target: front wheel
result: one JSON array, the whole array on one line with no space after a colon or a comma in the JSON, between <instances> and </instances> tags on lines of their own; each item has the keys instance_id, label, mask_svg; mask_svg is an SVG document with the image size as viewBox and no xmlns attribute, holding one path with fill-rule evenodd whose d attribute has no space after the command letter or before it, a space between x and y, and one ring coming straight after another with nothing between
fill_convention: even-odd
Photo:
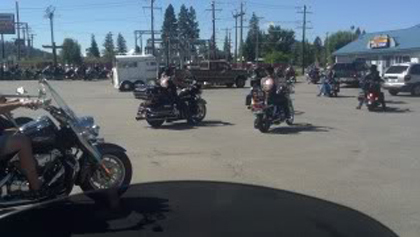
<instances>
[{"instance_id":1,"label":"front wheel","mask_svg":"<svg viewBox=\"0 0 420 237\"><path fill-rule=\"evenodd\" d=\"M130 161L128 157L124 151L104 148L100 150L103 155L102 157L101 164L95 169L90 170L89 174L85 180L80 186L84 192L96 190L115 188L119 188L119 194L124 193L127 189L131 182L132 174L132 166Z\"/></svg>"},{"instance_id":2,"label":"front wheel","mask_svg":"<svg viewBox=\"0 0 420 237\"><path fill-rule=\"evenodd\" d=\"M420 96L420 85L416 85L412 90L411 92L412 96Z\"/></svg>"},{"instance_id":3,"label":"front wheel","mask_svg":"<svg viewBox=\"0 0 420 237\"><path fill-rule=\"evenodd\" d=\"M240 78L237 78L236 83L236 87L239 88L243 88L245 86L246 80L246 79L242 77L238 77Z\"/></svg>"},{"instance_id":4,"label":"front wheel","mask_svg":"<svg viewBox=\"0 0 420 237\"><path fill-rule=\"evenodd\" d=\"M203 121L206 115L207 110L205 102L201 100L200 99L197 103L197 106L194 112L191 117L191 121L190 122L194 123L192 124L197 124Z\"/></svg>"},{"instance_id":5,"label":"front wheel","mask_svg":"<svg viewBox=\"0 0 420 237\"><path fill-rule=\"evenodd\" d=\"M270 125L268 121L261 115L260 115L258 116L257 116L254 122L254 127L258 129L262 133L267 133L270 127Z\"/></svg>"}]
</instances>

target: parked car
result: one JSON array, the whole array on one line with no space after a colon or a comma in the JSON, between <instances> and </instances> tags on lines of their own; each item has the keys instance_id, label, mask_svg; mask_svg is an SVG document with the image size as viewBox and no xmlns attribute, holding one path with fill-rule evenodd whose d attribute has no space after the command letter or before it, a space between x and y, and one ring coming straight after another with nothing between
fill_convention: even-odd
<instances>
[{"instance_id":1,"label":"parked car","mask_svg":"<svg viewBox=\"0 0 420 237\"><path fill-rule=\"evenodd\" d=\"M359 79L364 76L368 68L366 64L353 62L354 63L337 63L333 65L333 70L335 70L336 76L339 81L341 84L345 84L353 86L358 86L359 82Z\"/></svg>"},{"instance_id":2,"label":"parked car","mask_svg":"<svg viewBox=\"0 0 420 237\"><path fill-rule=\"evenodd\" d=\"M246 70L242 69L233 69L231 65L227 62L223 60L215 60L213 61L202 61L199 66L200 67L190 68L189 72L190 71L192 75L194 80L202 83L214 85L226 85L227 87L231 87L235 84L237 88L243 88L248 78L248 74ZM177 70L175 75L180 75L182 72L182 70Z\"/></svg>"},{"instance_id":3,"label":"parked car","mask_svg":"<svg viewBox=\"0 0 420 237\"><path fill-rule=\"evenodd\" d=\"M387 69L384 75L385 84L383 84L383 88L388 90L390 94L394 96L401 92L409 92L415 96L420 96L420 64L403 63L405 64L400 64L394 65Z\"/></svg>"}]
</instances>

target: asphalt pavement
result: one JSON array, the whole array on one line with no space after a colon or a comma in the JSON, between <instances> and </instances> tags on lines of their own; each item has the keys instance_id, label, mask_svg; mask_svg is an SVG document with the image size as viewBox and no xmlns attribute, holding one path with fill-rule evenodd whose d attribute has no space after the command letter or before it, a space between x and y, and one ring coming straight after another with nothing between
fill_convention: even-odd
<instances>
[{"instance_id":1,"label":"asphalt pavement","mask_svg":"<svg viewBox=\"0 0 420 237\"><path fill-rule=\"evenodd\" d=\"M253 115L244 105L249 88L241 89L214 88L204 90L203 97L208 103L207 117L201 125L192 128L183 122L166 124L160 129L151 129L145 121L134 120L139 102L131 93L121 93L114 89L108 81L83 82L79 81L51 82L78 115L93 115L101 128L101 133L108 142L113 142L125 147L132 161L134 170L133 183L170 180L209 180L235 182L261 185L300 193L341 204L356 209L378 220L402 236L418 236L420 232L420 187L417 183L420 179L419 146L419 127L420 99L403 94L395 97L386 94L389 109L385 112L368 112L366 108L356 110L358 90L344 87L338 98L316 97L317 86L298 82L293 96L296 113L295 126L273 126L269 134L263 134L253 128ZM0 83L2 93L13 93L16 87L23 85L30 92L36 93L36 82L4 82ZM29 112L21 109L17 114L37 116L43 111Z\"/></svg>"}]
</instances>

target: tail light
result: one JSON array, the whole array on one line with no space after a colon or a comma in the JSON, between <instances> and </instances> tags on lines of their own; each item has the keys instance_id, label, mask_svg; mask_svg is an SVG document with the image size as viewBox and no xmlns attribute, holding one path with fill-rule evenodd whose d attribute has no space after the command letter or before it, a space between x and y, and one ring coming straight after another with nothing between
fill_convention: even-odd
<instances>
[{"instance_id":1,"label":"tail light","mask_svg":"<svg viewBox=\"0 0 420 237\"><path fill-rule=\"evenodd\" d=\"M411 79L411 75L407 75L404 77L404 81L410 81Z\"/></svg>"}]
</instances>

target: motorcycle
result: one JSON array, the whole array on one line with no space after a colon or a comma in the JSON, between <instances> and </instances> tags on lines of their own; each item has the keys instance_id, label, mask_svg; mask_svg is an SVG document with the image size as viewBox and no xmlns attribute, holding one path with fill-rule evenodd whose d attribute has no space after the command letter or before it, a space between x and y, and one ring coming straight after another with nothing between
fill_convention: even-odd
<instances>
[{"instance_id":1,"label":"motorcycle","mask_svg":"<svg viewBox=\"0 0 420 237\"><path fill-rule=\"evenodd\" d=\"M33 154L37 164L38 173L43 182L43 186L39 197L33 198L29 189L29 184L19 167L19 159L17 153L8 155L0 159L0 208L31 204L68 196L75 185L80 186L84 192L108 188L115 188L120 195L125 192L131 182L132 172L132 166L125 149L115 144L105 143L103 139L99 138L99 128L92 117L78 117L55 90L51 86L46 79L40 79L40 88L38 96L28 96L22 87L17 90L23 98L36 98L39 102L36 108L45 110L51 116L43 116L33 121L28 121L20 127L12 117L7 118L18 128L18 133L23 134L32 141Z\"/></svg>"},{"instance_id":2,"label":"motorcycle","mask_svg":"<svg viewBox=\"0 0 420 237\"><path fill-rule=\"evenodd\" d=\"M311 69L307 76L307 81L308 81L313 84L317 84L320 81L321 77L319 69L313 68L315 69Z\"/></svg>"},{"instance_id":3,"label":"motorcycle","mask_svg":"<svg viewBox=\"0 0 420 237\"><path fill-rule=\"evenodd\" d=\"M150 86L145 85L137 87L134 91L135 99L145 100L145 102L140 104L136 118L137 121L142 120L146 120L148 124L154 128L160 127L165 121L170 122L187 119L190 124L198 124L205 118L207 110L206 107L207 102L203 99L201 97L202 90L201 85L195 81L186 88L182 89L178 96L179 97L178 102L183 105L177 104L167 98L165 94L166 89L158 85Z\"/></svg>"},{"instance_id":4,"label":"motorcycle","mask_svg":"<svg viewBox=\"0 0 420 237\"><path fill-rule=\"evenodd\" d=\"M287 99L289 108L289 116L287 116L284 108L276 104L281 104L280 102L271 104L269 105L267 101L268 97L268 93L264 91L261 87L256 87L251 90L252 99L250 107L255 117L254 124L254 128L259 129L263 133L267 133L270 128L272 124L279 125L285 121L289 126L293 125L294 119L294 109L289 94L291 89L287 86L281 86L276 93L277 95L276 97L282 100ZM291 83L289 81L289 86Z\"/></svg>"}]
</instances>

